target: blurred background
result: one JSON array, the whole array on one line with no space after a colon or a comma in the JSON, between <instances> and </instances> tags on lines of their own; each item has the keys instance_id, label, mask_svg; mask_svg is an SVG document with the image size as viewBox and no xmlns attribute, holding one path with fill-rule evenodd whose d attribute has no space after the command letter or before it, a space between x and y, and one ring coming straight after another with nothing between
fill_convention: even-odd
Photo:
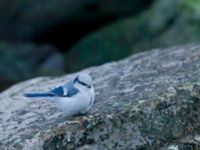
<instances>
[{"instance_id":1,"label":"blurred background","mask_svg":"<svg viewBox=\"0 0 200 150\"><path fill-rule=\"evenodd\" d=\"M76 71L86 67L99 65L110 61L117 60L138 52L150 49L197 42L200 40L200 0L27 0L0 0L0 92L11 85L17 82L38 76L53 76L65 74Z\"/></svg>"}]
</instances>

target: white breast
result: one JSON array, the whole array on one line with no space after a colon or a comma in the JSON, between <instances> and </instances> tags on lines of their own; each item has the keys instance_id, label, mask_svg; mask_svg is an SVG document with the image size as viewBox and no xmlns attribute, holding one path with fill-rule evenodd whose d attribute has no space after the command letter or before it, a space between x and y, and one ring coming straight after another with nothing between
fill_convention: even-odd
<instances>
[{"instance_id":1,"label":"white breast","mask_svg":"<svg viewBox=\"0 0 200 150\"><path fill-rule=\"evenodd\" d=\"M60 109L64 112L66 116L70 116L73 115L86 113L92 106L94 102L94 96L95 96L94 92L94 88L93 87L89 89L80 89L80 92L74 96L72 97L57 97L57 102L56 102Z\"/></svg>"}]
</instances>

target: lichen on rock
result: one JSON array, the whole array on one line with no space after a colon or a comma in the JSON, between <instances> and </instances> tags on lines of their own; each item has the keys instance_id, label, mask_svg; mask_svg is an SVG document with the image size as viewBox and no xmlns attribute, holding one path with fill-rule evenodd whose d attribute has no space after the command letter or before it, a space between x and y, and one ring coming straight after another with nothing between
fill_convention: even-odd
<instances>
[{"instance_id":1,"label":"lichen on rock","mask_svg":"<svg viewBox=\"0 0 200 150\"><path fill-rule=\"evenodd\" d=\"M54 104L44 99L37 101L29 100L22 96L24 92L37 90L44 91L51 87L67 81L73 74L56 78L38 78L23 82L16 85L5 91L0 94L0 122L1 120L0 129L0 149L7 147L7 149L83 149L86 147L100 149L152 149L156 149L165 150L163 149L181 148L186 149L192 145L192 147L198 147L199 126L200 114L199 110L200 104L200 45L193 44L165 49L158 49L137 54L117 62L108 63L97 67L93 67L83 70L91 74L94 81L94 85L96 93L95 103L91 110L86 115L67 118L60 112Z\"/></svg>"}]
</instances>

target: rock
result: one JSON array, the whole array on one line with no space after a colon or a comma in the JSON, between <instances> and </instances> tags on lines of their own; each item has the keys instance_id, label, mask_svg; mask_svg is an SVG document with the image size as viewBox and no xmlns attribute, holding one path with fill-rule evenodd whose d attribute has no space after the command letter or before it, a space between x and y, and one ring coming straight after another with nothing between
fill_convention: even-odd
<instances>
[{"instance_id":1,"label":"rock","mask_svg":"<svg viewBox=\"0 0 200 150\"><path fill-rule=\"evenodd\" d=\"M94 81L94 85L96 92L96 100L94 105L87 115L68 118L64 117L54 104L44 99L40 101L28 99L22 96L25 92L32 91L44 91L56 85L62 84L75 74L55 78L43 77L34 79L20 83L1 93L0 98L0 149L26 149L30 150L41 149L75 149L80 148L84 145L91 145L104 149L136 149L161 150L173 144L185 143L185 148L189 147L193 140L187 140L188 136L193 136L195 138L200 134L199 130L200 122L200 58L200 45L189 45L164 49L158 49L137 54L120 61L110 63L97 67L91 67L82 71L90 73ZM198 146L198 142L192 144Z\"/></svg>"},{"instance_id":2,"label":"rock","mask_svg":"<svg viewBox=\"0 0 200 150\"><path fill-rule=\"evenodd\" d=\"M1 76L0 81L0 86L3 90L4 87L8 87L10 84L36 76L47 75L59 75L64 72L64 64L63 59L61 55L57 49L52 47L53 46L45 45L40 45L26 44L12 43L0 41L0 72ZM56 67L56 72L55 70Z\"/></svg>"},{"instance_id":3,"label":"rock","mask_svg":"<svg viewBox=\"0 0 200 150\"><path fill-rule=\"evenodd\" d=\"M77 150L102 150L104 149L96 145L85 145L81 147Z\"/></svg>"},{"instance_id":4,"label":"rock","mask_svg":"<svg viewBox=\"0 0 200 150\"><path fill-rule=\"evenodd\" d=\"M156 0L151 7L144 12L137 16L131 16L125 19L122 19L91 34L85 37L78 43L73 46L70 51L67 52L65 57L66 63L66 68L70 71L75 71L81 68L87 67L93 65L99 65L104 63L108 61L118 60L134 53L155 48L168 47L173 45L177 45L187 43L192 43L200 41L199 31L200 32L198 23L200 18L200 12L198 8L200 7L200 3L195 0L190 1L184 0ZM91 54L93 57L88 58L87 54Z\"/></svg>"}]
</instances>

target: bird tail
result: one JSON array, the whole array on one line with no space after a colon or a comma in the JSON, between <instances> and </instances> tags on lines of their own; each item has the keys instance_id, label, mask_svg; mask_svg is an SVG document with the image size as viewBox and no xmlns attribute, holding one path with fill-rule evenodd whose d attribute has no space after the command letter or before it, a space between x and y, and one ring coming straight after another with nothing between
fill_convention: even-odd
<instances>
[{"instance_id":1,"label":"bird tail","mask_svg":"<svg viewBox=\"0 0 200 150\"><path fill-rule=\"evenodd\" d=\"M48 97L53 95L49 93L48 93L25 93L24 96L27 97Z\"/></svg>"}]
</instances>

